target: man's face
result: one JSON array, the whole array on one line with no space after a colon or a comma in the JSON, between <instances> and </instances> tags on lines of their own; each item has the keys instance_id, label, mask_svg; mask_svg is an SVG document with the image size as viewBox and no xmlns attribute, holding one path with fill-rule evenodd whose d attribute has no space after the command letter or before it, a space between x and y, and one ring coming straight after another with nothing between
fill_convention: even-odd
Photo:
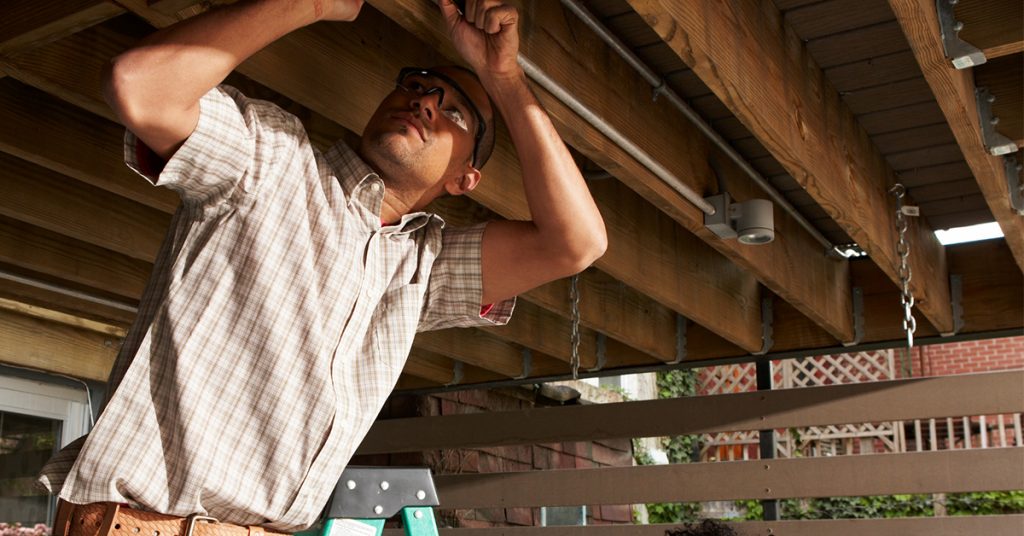
<instances>
[{"instance_id":1,"label":"man's face","mask_svg":"<svg viewBox=\"0 0 1024 536\"><path fill-rule=\"evenodd\" d=\"M360 147L361 153L391 181L407 187L416 187L428 190L449 179L460 176L472 169L472 160L479 133L490 125L481 124L481 115L484 123L489 123L492 112L488 97L476 78L461 69L441 67L436 69L404 71L396 87L382 102L366 126Z\"/></svg>"}]
</instances>

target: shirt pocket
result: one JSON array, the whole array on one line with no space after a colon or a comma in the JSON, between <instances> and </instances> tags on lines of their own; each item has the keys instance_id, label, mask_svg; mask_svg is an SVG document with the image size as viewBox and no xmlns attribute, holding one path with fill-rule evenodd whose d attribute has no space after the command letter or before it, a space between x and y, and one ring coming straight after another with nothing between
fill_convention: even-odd
<instances>
[{"instance_id":1,"label":"shirt pocket","mask_svg":"<svg viewBox=\"0 0 1024 536\"><path fill-rule=\"evenodd\" d=\"M385 368L396 372L395 380L403 367L410 350L423 307L426 289L426 283L412 283L386 292L379 303L371 329L372 345L375 355L374 361L381 364Z\"/></svg>"}]
</instances>

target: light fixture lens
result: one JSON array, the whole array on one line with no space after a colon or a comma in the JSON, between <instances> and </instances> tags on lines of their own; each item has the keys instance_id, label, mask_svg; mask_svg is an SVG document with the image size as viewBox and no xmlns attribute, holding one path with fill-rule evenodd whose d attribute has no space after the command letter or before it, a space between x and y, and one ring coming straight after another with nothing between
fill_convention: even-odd
<instances>
[{"instance_id":1,"label":"light fixture lens","mask_svg":"<svg viewBox=\"0 0 1024 536\"><path fill-rule=\"evenodd\" d=\"M762 229L761 232L747 232L738 236L738 241L747 245L760 245L772 242L775 234L770 230L766 229Z\"/></svg>"}]
</instances>

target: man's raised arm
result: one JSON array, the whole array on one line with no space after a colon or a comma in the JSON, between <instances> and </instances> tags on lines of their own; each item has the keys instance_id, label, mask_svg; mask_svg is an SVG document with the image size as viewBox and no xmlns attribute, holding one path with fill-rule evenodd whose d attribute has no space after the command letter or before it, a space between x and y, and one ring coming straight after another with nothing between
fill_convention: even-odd
<instances>
[{"instance_id":1,"label":"man's raised arm","mask_svg":"<svg viewBox=\"0 0 1024 536\"><path fill-rule=\"evenodd\" d=\"M354 20L363 4L362 0L251 0L220 8L166 28L146 38L135 47L114 58L103 73L105 98L123 124L160 157L169 159L193 131L198 121L200 98L219 83L244 60L275 40L296 29L320 20Z\"/></svg>"},{"instance_id":2,"label":"man's raised arm","mask_svg":"<svg viewBox=\"0 0 1024 536\"><path fill-rule=\"evenodd\" d=\"M521 163L525 192L533 221L496 221L488 224L483 239L483 302L491 303L506 299L552 280L580 272L603 254L608 244L604 223L579 170L546 113L529 88L525 75L517 62L519 43L519 15L516 9L497 0L468 0L464 15L460 15L452 0L439 0L443 18L456 49L475 71L507 124Z\"/></svg>"}]
</instances>

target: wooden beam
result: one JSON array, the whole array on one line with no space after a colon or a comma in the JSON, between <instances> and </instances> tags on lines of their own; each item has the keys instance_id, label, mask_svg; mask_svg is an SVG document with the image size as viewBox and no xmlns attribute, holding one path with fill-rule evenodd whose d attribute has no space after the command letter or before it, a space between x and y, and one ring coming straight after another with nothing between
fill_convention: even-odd
<instances>
[{"instance_id":1,"label":"wooden beam","mask_svg":"<svg viewBox=\"0 0 1024 536\"><path fill-rule=\"evenodd\" d=\"M0 150L56 172L170 214L179 204L179 196L163 188L155 188L126 167L122 161L124 128L60 101L8 77L0 82Z\"/></svg>"},{"instance_id":2,"label":"wooden beam","mask_svg":"<svg viewBox=\"0 0 1024 536\"><path fill-rule=\"evenodd\" d=\"M127 330L122 326L96 321L54 310L0 297L0 310L7 311L22 316L35 318L89 331L121 340L125 335Z\"/></svg>"},{"instance_id":3,"label":"wooden beam","mask_svg":"<svg viewBox=\"0 0 1024 536\"><path fill-rule=\"evenodd\" d=\"M984 149L980 136L980 125L974 95L974 84L971 70L956 70L944 56L934 3L927 0L889 0L890 4L906 36L928 82L995 218L1002 230L1018 266L1024 271L1024 220L1011 209L1003 158L991 155Z\"/></svg>"},{"instance_id":4,"label":"wooden beam","mask_svg":"<svg viewBox=\"0 0 1024 536\"><path fill-rule=\"evenodd\" d=\"M674 360L676 356L676 313L670 309L599 270L589 269L580 274L579 280L581 325L599 331L657 359L666 362ZM570 279L562 279L524 293L521 297L564 317L570 317Z\"/></svg>"},{"instance_id":5,"label":"wooden beam","mask_svg":"<svg viewBox=\"0 0 1024 536\"><path fill-rule=\"evenodd\" d=\"M524 374L522 348L507 342L502 339L478 329L463 329L455 328L436 331L418 333L414 341L415 347L446 356L488 370L499 373L508 378L513 378ZM567 364L549 356L534 352L529 357L530 368L528 372L530 376L540 376L568 373Z\"/></svg>"},{"instance_id":6,"label":"wooden beam","mask_svg":"<svg viewBox=\"0 0 1024 536\"><path fill-rule=\"evenodd\" d=\"M958 2L954 9L957 20L963 22L964 26L958 36L963 40L981 49L988 60L1024 51L1024 4L1015 0L970 0Z\"/></svg>"},{"instance_id":7,"label":"wooden beam","mask_svg":"<svg viewBox=\"0 0 1024 536\"><path fill-rule=\"evenodd\" d=\"M960 276L962 280L963 327L961 333L981 333L1024 328L1024 276L1003 239L994 239L971 243L946 246L950 274ZM893 341L897 348L905 338L902 328L902 312L898 293L878 267L867 259L859 259L851 262L853 285L861 288L864 294L864 342ZM775 333L776 351L832 347L830 337L785 304L775 304L775 318L780 327ZM938 332L926 323L919 323L916 338L939 336Z\"/></svg>"},{"instance_id":8,"label":"wooden beam","mask_svg":"<svg viewBox=\"0 0 1024 536\"><path fill-rule=\"evenodd\" d=\"M76 297L10 280L5 277L0 277L0 297L21 303L61 312L74 316L99 322L118 326L127 329L135 319L135 313L118 308L102 305ZM39 279L32 274L18 274L34 279ZM62 281L53 281L52 284L62 285ZM84 288L75 290L90 291Z\"/></svg>"},{"instance_id":9,"label":"wooden beam","mask_svg":"<svg viewBox=\"0 0 1024 536\"><path fill-rule=\"evenodd\" d=\"M752 196L753 188L734 164L709 147L708 140L664 100L650 103L650 86L584 26L555 2L525 1L521 12L524 19L523 54L653 157L673 171L697 192L711 193L715 187L715 173L727 176L735 198L744 200ZM647 169L546 92L536 91L566 141L619 178L652 204L789 301L840 339L850 336L852 325L845 305L850 299L842 264L826 260L821 247L783 212L775 215L777 229L785 228L770 247L750 248L733 241L721 241L703 226L703 215ZM435 6L413 0L377 0L370 3L420 39L442 52L451 62L459 59L441 26ZM803 278L788 277L782 268L796 259L805 269ZM676 310L713 330L719 324L689 311ZM750 350L757 350L749 343L760 339L756 333L746 341L731 340ZM586 55L575 54L576 50L588 50ZM614 240L610 240L609 252L614 248Z\"/></svg>"},{"instance_id":10,"label":"wooden beam","mask_svg":"<svg viewBox=\"0 0 1024 536\"><path fill-rule=\"evenodd\" d=\"M1024 524L1024 513L1001 515L905 518L802 520L768 521L737 521L724 523L738 534L764 536L783 534L787 536L862 536L868 534L875 536L903 536L915 534L934 536L993 535L1015 535ZM671 531L684 529L685 525L659 524L642 525L624 524L606 525L531 527L444 528L439 529L440 536L663 536ZM384 529L383 536L401 536L405 534L403 529Z\"/></svg>"},{"instance_id":11,"label":"wooden beam","mask_svg":"<svg viewBox=\"0 0 1024 536\"><path fill-rule=\"evenodd\" d=\"M47 320L25 316L0 309L0 362L55 373L101 382L106 381L120 345L120 340L111 336Z\"/></svg>"},{"instance_id":12,"label":"wooden beam","mask_svg":"<svg viewBox=\"0 0 1024 536\"><path fill-rule=\"evenodd\" d=\"M780 390L593 405L530 409L526 411L385 420L375 423L359 448L358 453L411 452L444 448L466 448L533 443L548 443L642 437L651 437L888 421L970 415L986 415L1024 411L1024 371L1004 372Z\"/></svg>"},{"instance_id":13,"label":"wooden beam","mask_svg":"<svg viewBox=\"0 0 1024 536\"><path fill-rule=\"evenodd\" d=\"M79 183L36 165L5 154L0 154L0 179L5 195L0 196L0 214L15 219L150 263L155 259L157 251L170 221L170 216L128 200L114 198L99 189Z\"/></svg>"},{"instance_id":14,"label":"wooden beam","mask_svg":"<svg viewBox=\"0 0 1024 536\"><path fill-rule=\"evenodd\" d=\"M140 298L152 268L150 263L82 242L52 231L0 216L0 262L26 270L82 285L119 296L135 302Z\"/></svg>"},{"instance_id":15,"label":"wooden beam","mask_svg":"<svg viewBox=\"0 0 1024 536\"><path fill-rule=\"evenodd\" d=\"M629 0L630 4L751 131L793 177L844 230L878 263L894 283L899 283L899 260L896 253L894 200L886 191L896 178L853 115L807 52L805 45L786 24L772 2L676 2L661 0ZM926 224L918 219L910 225L912 289L919 310L941 331L952 331L948 278L943 249Z\"/></svg>"},{"instance_id":16,"label":"wooden beam","mask_svg":"<svg viewBox=\"0 0 1024 536\"><path fill-rule=\"evenodd\" d=\"M1012 255L1000 240L987 240L950 248L950 273L961 275L963 284L964 332L991 331L1002 329L1019 329L1024 327L1024 275L1013 262Z\"/></svg>"},{"instance_id":17,"label":"wooden beam","mask_svg":"<svg viewBox=\"0 0 1024 536\"><path fill-rule=\"evenodd\" d=\"M852 496L914 493L1018 490L1024 488L1024 472L1006 469L1024 467L1024 447L1009 448L785 459L644 466L449 475L437 475L435 481L440 502L448 509L502 507L565 506L583 504L633 504L638 503ZM679 486L681 481L700 485Z\"/></svg>"},{"instance_id":18,"label":"wooden beam","mask_svg":"<svg viewBox=\"0 0 1024 536\"><path fill-rule=\"evenodd\" d=\"M71 34L116 16L124 12L123 8L111 2L100 0L5 0L0 18L0 55L33 47Z\"/></svg>"},{"instance_id":19,"label":"wooden beam","mask_svg":"<svg viewBox=\"0 0 1024 536\"><path fill-rule=\"evenodd\" d=\"M428 380L435 386L440 385L463 385L504 379L505 377L497 373L467 364L461 364L461 379L455 373L455 369L458 362L442 355L420 349L415 347L410 354L409 358L403 370L404 373Z\"/></svg>"}]
</instances>

